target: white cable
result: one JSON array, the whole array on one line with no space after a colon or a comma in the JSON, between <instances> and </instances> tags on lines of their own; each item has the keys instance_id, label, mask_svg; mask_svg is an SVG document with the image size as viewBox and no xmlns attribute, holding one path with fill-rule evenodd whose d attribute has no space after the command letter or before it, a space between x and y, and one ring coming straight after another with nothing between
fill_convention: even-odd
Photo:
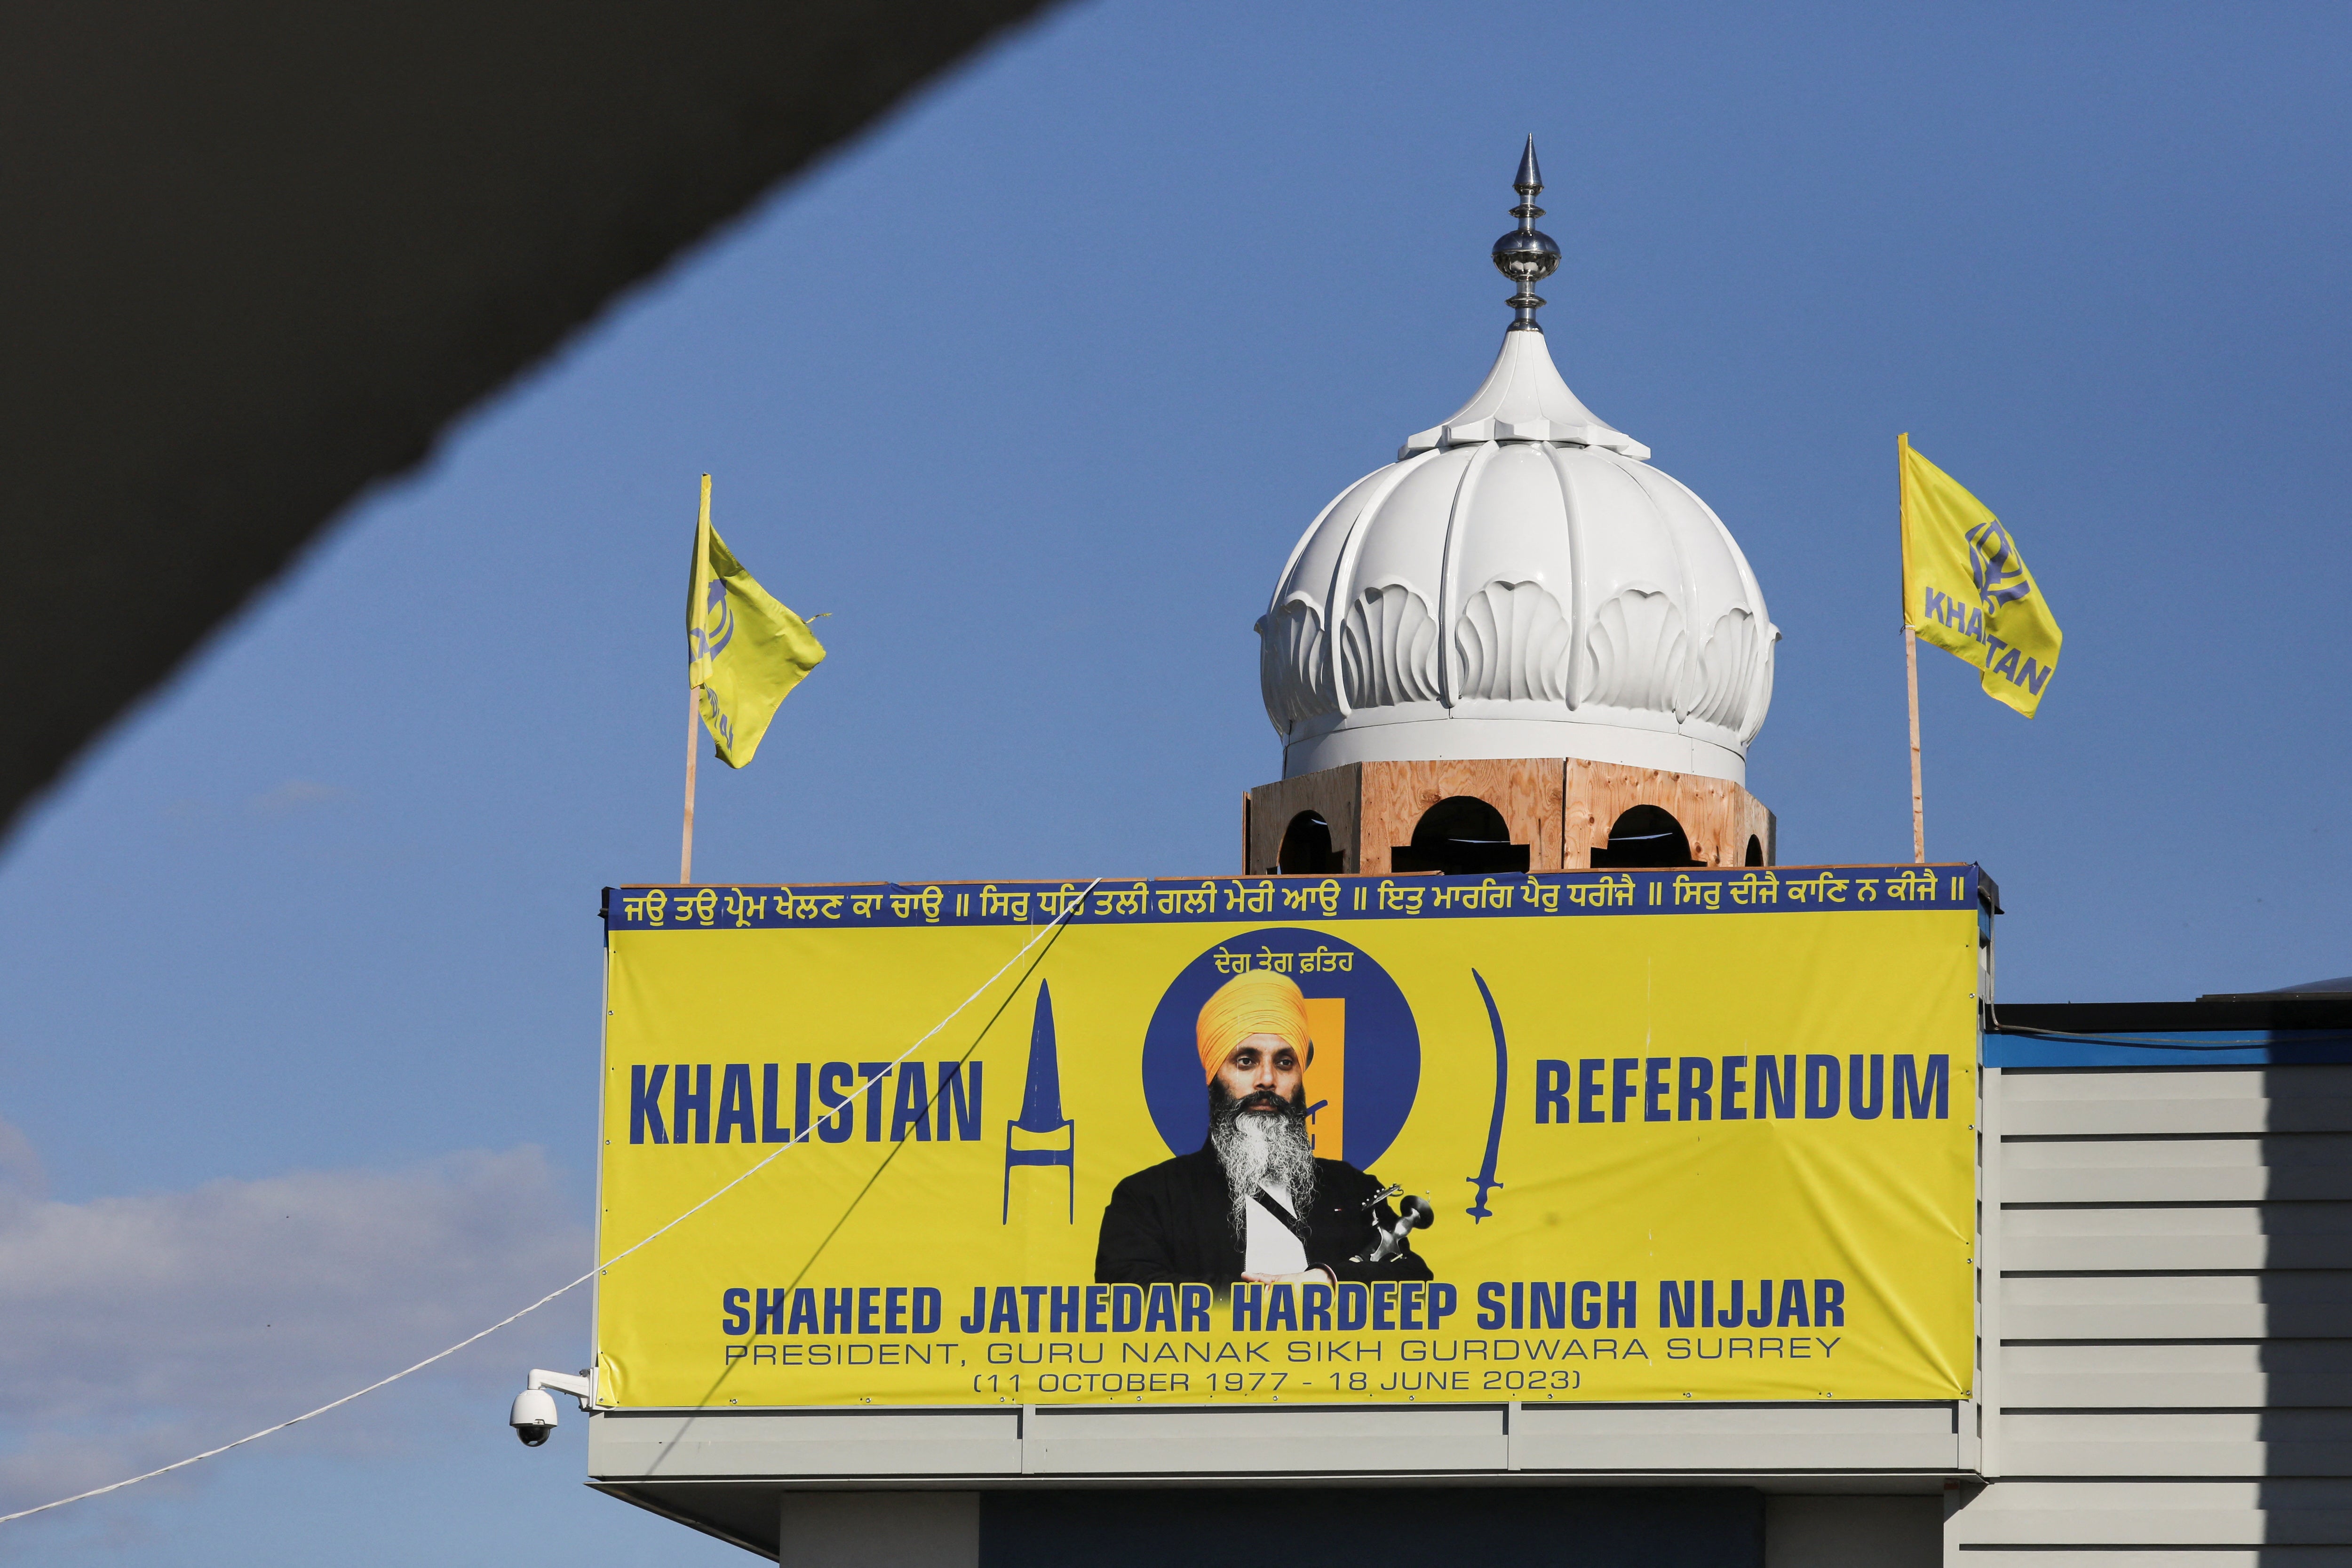
<instances>
[{"instance_id":1,"label":"white cable","mask_svg":"<svg viewBox=\"0 0 2352 1568\"><path fill-rule=\"evenodd\" d=\"M0 1525L130 1487L205 1460L331 1411L450 1356L565 1294L653 1242L759 1172L786 1150L805 1140L806 1133L797 1131L757 1163L628 1247L504 1319L412 1365L319 1407L223 1445L137 1476L12 1513L0 1514ZM1102 879L1097 879L974 991L888 1065L859 1080L857 1087L869 1086L908 1058L980 998L1039 942L1069 921Z\"/></svg>"}]
</instances>

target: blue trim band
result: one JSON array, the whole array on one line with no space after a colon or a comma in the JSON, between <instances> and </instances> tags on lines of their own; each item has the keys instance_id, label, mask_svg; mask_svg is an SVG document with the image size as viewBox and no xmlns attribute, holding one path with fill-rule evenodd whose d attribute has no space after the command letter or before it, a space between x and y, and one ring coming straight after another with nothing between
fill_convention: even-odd
<instances>
[{"instance_id":1,"label":"blue trim band","mask_svg":"<svg viewBox=\"0 0 2352 1568\"><path fill-rule=\"evenodd\" d=\"M2051 1030L1987 1030L1983 1036L1983 1065L2003 1068L2126 1067L2143 1068L2200 1068L2225 1066L2273 1066L2352 1063L2352 1029L2168 1031L2110 1035L2071 1035Z\"/></svg>"}]
</instances>

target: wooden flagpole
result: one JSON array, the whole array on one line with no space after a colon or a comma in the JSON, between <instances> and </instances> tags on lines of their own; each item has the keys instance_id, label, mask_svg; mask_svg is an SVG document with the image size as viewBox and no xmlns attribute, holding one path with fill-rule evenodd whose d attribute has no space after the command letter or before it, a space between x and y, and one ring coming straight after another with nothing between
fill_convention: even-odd
<instances>
[{"instance_id":1,"label":"wooden flagpole","mask_svg":"<svg viewBox=\"0 0 2352 1568\"><path fill-rule=\"evenodd\" d=\"M1915 864L1925 865L1927 861L1925 851L1921 750L1916 632L1906 622L1904 633L1905 637L1909 714L1909 738L1912 809L1914 832Z\"/></svg>"},{"instance_id":2,"label":"wooden flagpole","mask_svg":"<svg viewBox=\"0 0 2352 1568\"><path fill-rule=\"evenodd\" d=\"M698 685L689 687L689 706L688 746L687 754L681 858L678 879L681 884L691 884L697 777L700 721L699 709L702 688Z\"/></svg>"},{"instance_id":3,"label":"wooden flagpole","mask_svg":"<svg viewBox=\"0 0 2352 1568\"><path fill-rule=\"evenodd\" d=\"M690 885L691 881L702 682L694 679L688 688L688 745L687 754L679 883ZM700 499L690 574L689 621L690 654L698 648L707 614L705 605L709 540L710 475L703 474L700 483ZM689 668L698 676L703 668L698 656Z\"/></svg>"},{"instance_id":4,"label":"wooden flagpole","mask_svg":"<svg viewBox=\"0 0 2352 1568\"><path fill-rule=\"evenodd\" d=\"M1908 598L1910 584L1907 515L1904 510L1905 458L1908 451L1907 432L1898 436L1898 536L1902 557L1902 579L1897 591L1904 626L1908 708L1912 810L1914 832L1915 864L1926 865L1920 728L1916 658L1916 635L1909 618Z\"/></svg>"}]
</instances>

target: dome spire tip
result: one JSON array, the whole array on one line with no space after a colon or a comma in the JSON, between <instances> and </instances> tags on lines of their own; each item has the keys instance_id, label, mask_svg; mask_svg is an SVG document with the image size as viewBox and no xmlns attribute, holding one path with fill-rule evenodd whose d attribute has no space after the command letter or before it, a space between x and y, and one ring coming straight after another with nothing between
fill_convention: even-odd
<instances>
[{"instance_id":1,"label":"dome spire tip","mask_svg":"<svg viewBox=\"0 0 2352 1568\"><path fill-rule=\"evenodd\" d=\"M1544 209L1535 205L1535 197L1543 188L1532 134L1528 135L1513 184L1522 200L1508 211L1518 219L1518 227L1497 239L1492 250L1492 261L1502 273L1518 286L1507 302L1515 312L1510 330L1541 331L1534 312L1547 301L1533 292L1534 284L1551 275L1561 257L1556 242L1534 227L1534 219L1544 215Z\"/></svg>"}]
</instances>

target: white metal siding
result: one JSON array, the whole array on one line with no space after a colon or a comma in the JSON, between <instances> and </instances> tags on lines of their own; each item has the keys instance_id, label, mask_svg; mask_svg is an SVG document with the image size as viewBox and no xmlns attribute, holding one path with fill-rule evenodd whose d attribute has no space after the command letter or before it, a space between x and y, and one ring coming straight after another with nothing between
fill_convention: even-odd
<instances>
[{"instance_id":1,"label":"white metal siding","mask_svg":"<svg viewBox=\"0 0 2352 1568\"><path fill-rule=\"evenodd\" d=\"M1947 1562L1981 1568L2131 1568L2352 1564L2352 1067L2129 1070L2011 1069L1986 1073L1985 1471L1994 1484L1957 1504L1946 1528Z\"/></svg>"},{"instance_id":2,"label":"white metal siding","mask_svg":"<svg viewBox=\"0 0 2352 1568\"><path fill-rule=\"evenodd\" d=\"M1855 1479L1928 1489L1966 1469L1954 1405L1841 1404L1632 1405L1583 1404L1335 1407L1306 1405L1221 1409L1059 1405L930 1411L835 1410L600 1413L589 1425L589 1473L601 1482L731 1480L758 1478L832 1485L1028 1478L1416 1477L1476 1477L1528 1481L1668 1477Z\"/></svg>"}]
</instances>

